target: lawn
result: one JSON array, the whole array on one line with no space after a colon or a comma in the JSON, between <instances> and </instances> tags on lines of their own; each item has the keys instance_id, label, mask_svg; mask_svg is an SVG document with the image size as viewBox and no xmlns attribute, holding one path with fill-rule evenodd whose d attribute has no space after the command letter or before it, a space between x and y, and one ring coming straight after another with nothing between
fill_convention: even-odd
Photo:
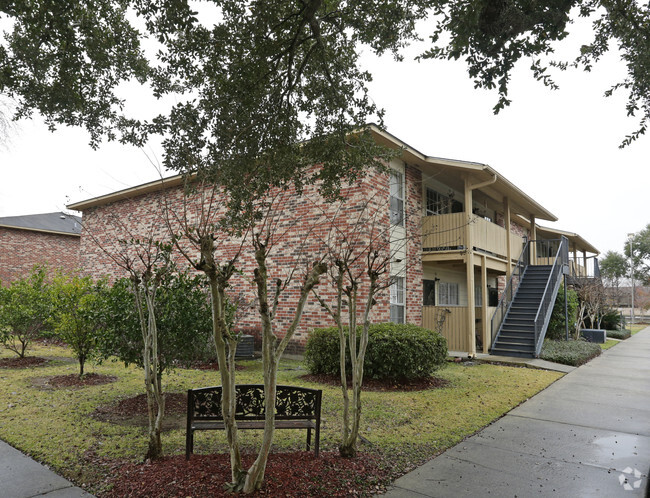
<instances>
[{"instance_id":1,"label":"lawn","mask_svg":"<svg viewBox=\"0 0 650 498\"><path fill-rule=\"evenodd\" d=\"M602 350L606 350L609 349L617 344L621 341L619 341L611 339L607 339L605 343L604 344L600 344L600 346Z\"/></svg>"},{"instance_id":2,"label":"lawn","mask_svg":"<svg viewBox=\"0 0 650 498\"><path fill-rule=\"evenodd\" d=\"M79 388L50 388L45 381L50 377L77 373L77 365L68 349L60 346L36 344L30 351L29 355L47 358L49 362L37 367L0 369L0 438L49 466L59 473L94 493L100 493L110 465L97 466L95 462L116 459L139 461L146 451L146 429L142 426L103 421L92 414L99 407L112 405L143 392L142 374L136 367L125 368L121 363L108 361L101 365L89 365L88 372L117 377L115 382ZM359 450L390 457L394 476L409 470L482 428L559 378L561 373L531 369L482 364L468 366L451 363L437 374L449 382L445 387L420 391L377 391L363 393L362 437L366 440ZM308 382L300 377L308 373L299 361L282 362L279 374L279 384L301 385L323 390L321 449L325 452L336 452L340 431L341 395L339 388ZM219 384L218 372L194 369L179 369L164 377L166 391L180 393L192 388ZM195 454L226 452L224 433L199 433L195 439ZM184 454L185 432L182 426L183 415L178 415L181 424L163 432L164 452L169 455ZM277 431L273 451L303 451L305 435L300 431ZM244 369L237 372L238 383L262 383L261 361L241 361ZM245 447L253 450L261 440L259 431L242 431L241 438ZM0 358L10 358L12 354L2 350Z\"/></svg>"},{"instance_id":3,"label":"lawn","mask_svg":"<svg viewBox=\"0 0 650 498\"><path fill-rule=\"evenodd\" d=\"M627 327L631 330L631 334L633 335L637 333L647 327L649 326L646 324L632 324L634 325L630 325Z\"/></svg>"}]
</instances>

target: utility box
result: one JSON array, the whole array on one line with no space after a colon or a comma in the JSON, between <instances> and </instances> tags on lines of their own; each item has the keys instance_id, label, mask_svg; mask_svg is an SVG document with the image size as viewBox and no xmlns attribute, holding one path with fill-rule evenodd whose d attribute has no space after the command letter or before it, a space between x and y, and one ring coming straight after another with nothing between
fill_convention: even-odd
<instances>
[{"instance_id":1,"label":"utility box","mask_svg":"<svg viewBox=\"0 0 650 498\"><path fill-rule=\"evenodd\" d=\"M254 358L254 336L245 334L241 336L241 337L237 345L236 354L236 358Z\"/></svg>"},{"instance_id":2,"label":"utility box","mask_svg":"<svg viewBox=\"0 0 650 498\"><path fill-rule=\"evenodd\" d=\"M607 338L606 335L606 330L602 329L581 329L581 336L590 342L601 344L605 343Z\"/></svg>"}]
</instances>

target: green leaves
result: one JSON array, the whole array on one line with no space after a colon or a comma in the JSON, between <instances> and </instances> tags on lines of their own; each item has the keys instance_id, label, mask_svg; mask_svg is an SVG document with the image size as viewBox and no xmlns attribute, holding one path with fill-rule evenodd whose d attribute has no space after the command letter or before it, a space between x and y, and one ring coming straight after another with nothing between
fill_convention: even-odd
<instances>
[{"instance_id":1,"label":"green leaves","mask_svg":"<svg viewBox=\"0 0 650 498\"><path fill-rule=\"evenodd\" d=\"M7 288L0 288L0 339L6 348L23 357L29 345L41 332L46 325L53 309L53 303L50 285L47 279L47 269L43 266L35 266L27 277L15 281Z\"/></svg>"}]
</instances>

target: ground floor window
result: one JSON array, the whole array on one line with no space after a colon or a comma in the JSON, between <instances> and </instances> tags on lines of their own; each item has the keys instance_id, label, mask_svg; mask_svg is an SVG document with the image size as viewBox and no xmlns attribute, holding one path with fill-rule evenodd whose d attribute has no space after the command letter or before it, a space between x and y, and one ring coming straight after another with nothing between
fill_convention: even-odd
<instances>
[{"instance_id":1,"label":"ground floor window","mask_svg":"<svg viewBox=\"0 0 650 498\"><path fill-rule=\"evenodd\" d=\"M393 282L390 288L390 321L394 323L405 323L405 281L404 277L393 277Z\"/></svg>"},{"instance_id":2,"label":"ground floor window","mask_svg":"<svg viewBox=\"0 0 650 498\"><path fill-rule=\"evenodd\" d=\"M435 286L436 280L429 280L423 279L423 306L435 306Z\"/></svg>"},{"instance_id":3,"label":"ground floor window","mask_svg":"<svg viewBox=\"0 0 650 498\"><path fill-rule=\"evenodd\" d=\"M459 284L451 282L439 282L438 287L438 304L442 305L459 306Z\"/></svg>"}]
</instances>

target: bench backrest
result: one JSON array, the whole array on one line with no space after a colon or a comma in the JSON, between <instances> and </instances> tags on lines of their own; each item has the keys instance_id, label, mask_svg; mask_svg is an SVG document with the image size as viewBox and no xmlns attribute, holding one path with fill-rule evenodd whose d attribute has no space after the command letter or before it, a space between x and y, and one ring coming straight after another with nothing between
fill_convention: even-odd
<instances>
[{"instance_id":1,"label":"bench backrest","mask_svg":"<svg viewBox=\"0 0 650 498\"><path fill-rule=\"evenodd\" d=\"M308 388L278 385L276 397L276 419L282 420L303 419L320 419L322 391ZM222 398L222 386L208 387L188 390L188 419L197 420L222 420L221 402ZM236 385L236 412L235 419L240 420L264 420L264 389L263 385Z\"/></svg>"}]
</instances>

